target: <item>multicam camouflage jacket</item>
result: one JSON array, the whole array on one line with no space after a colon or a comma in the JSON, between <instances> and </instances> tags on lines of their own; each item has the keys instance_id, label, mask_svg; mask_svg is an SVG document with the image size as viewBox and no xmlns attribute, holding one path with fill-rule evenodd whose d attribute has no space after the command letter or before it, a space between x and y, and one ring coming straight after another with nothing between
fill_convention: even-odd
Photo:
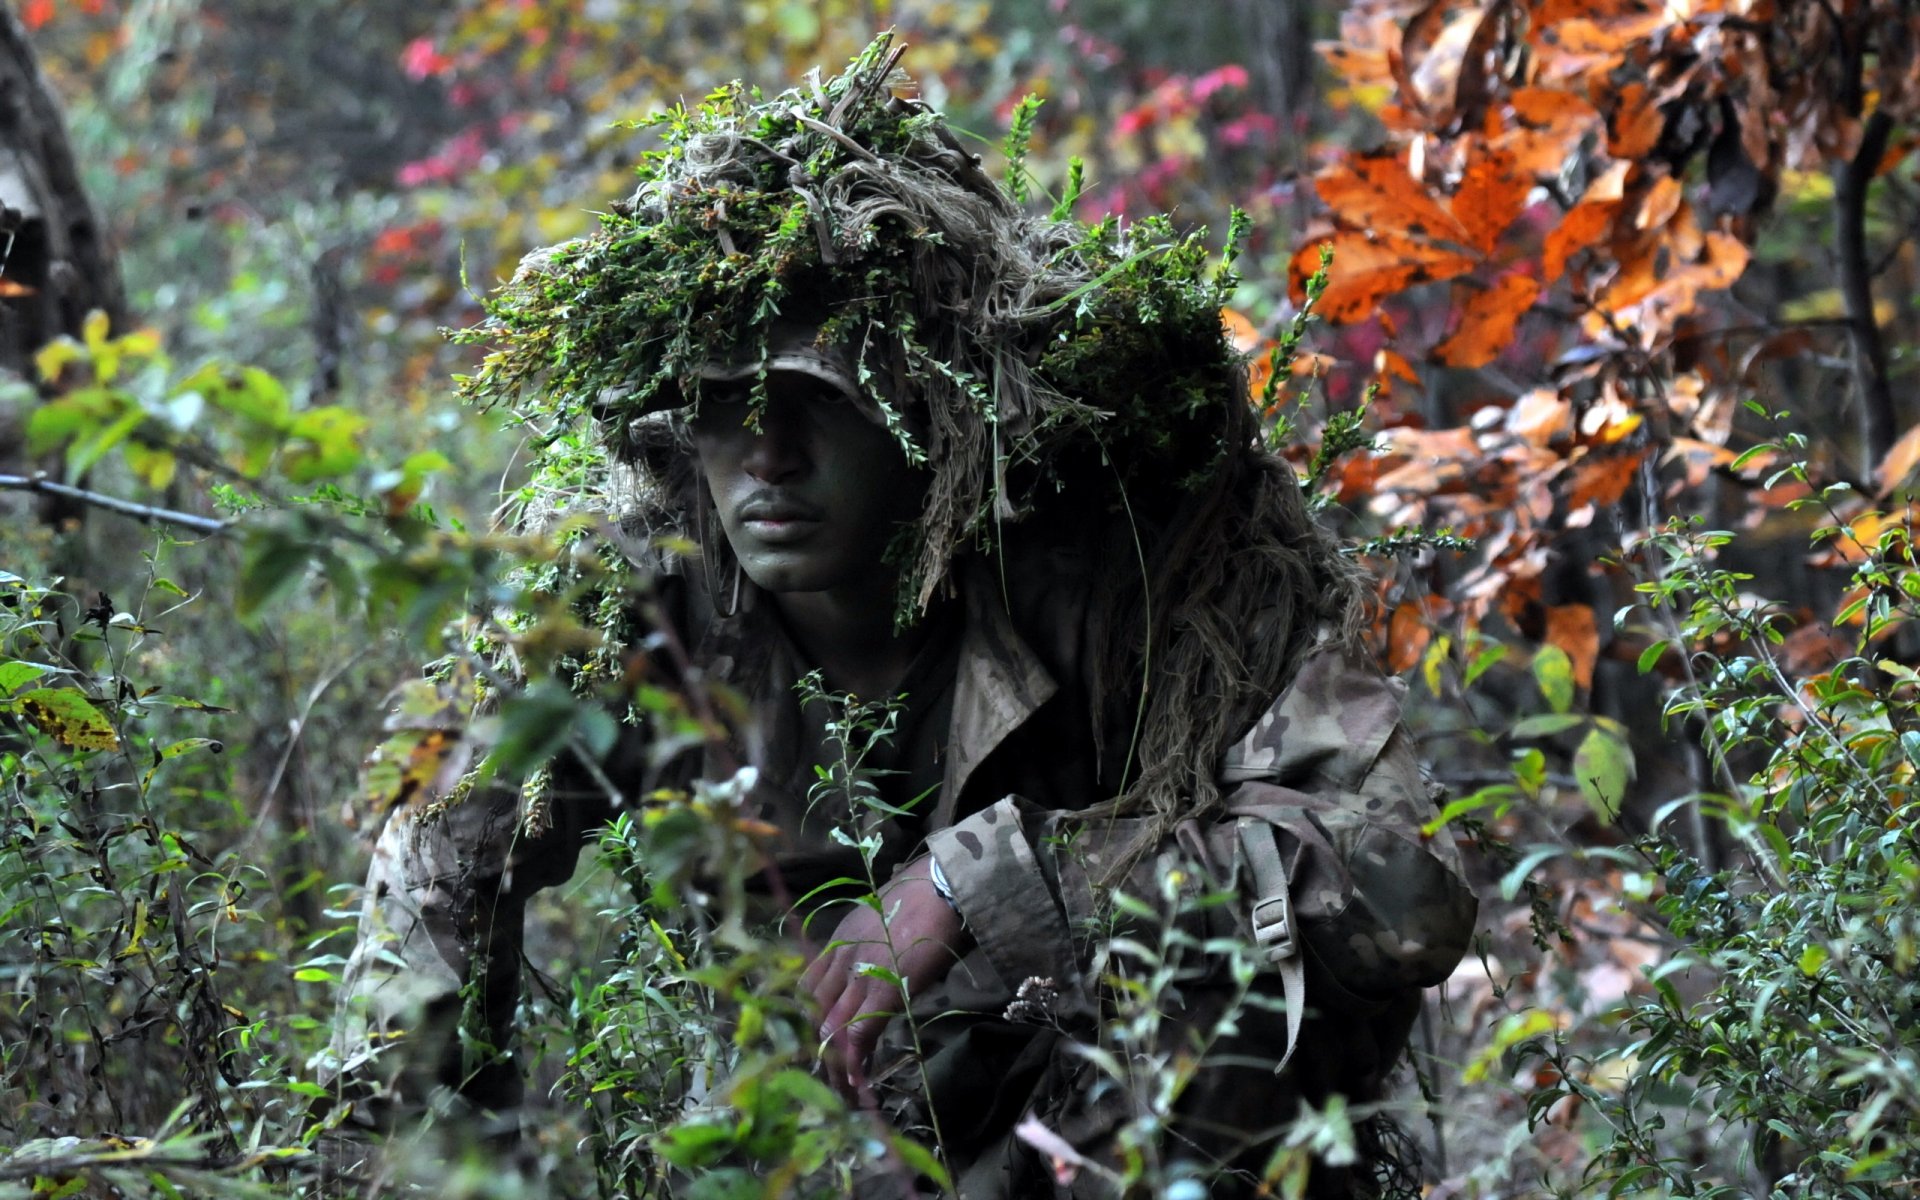
<instances>
[{"instance_id":1,"label":"multicam camouflage jacket","mask_svg":"<svg viewBox=\"0 0 1920 1200\"><path fill-rule=\"evenodd\" d=\"M1290 1026L1278 1003L1246 1007L1181 1096L1178 1135L1201 1156L1255 1170L1301 1102L1376 1097L1417 1013L1419 989L1443 981L1465 953L1476 911L1451 840L1422 832L1436 811L1400 719L1402 686L1327 650L1313 654L1217 767L1226 805L1218 818L1189 820L1111 879L1140 822L1081 820L1081 811L1111 792L1126 750L1097 741L1083 663L1086 569L1056 552L1040 568L966 581L963 609L908 679L922 693L898 736L906 789L936 788L924 817L889 828L881 869L931 851L976 942L941 985L913 1000L921 1035L917 1053L894 1021L876 1059L875 1086L897 1123L910 1130L937 1115L964 1197L1099 1193L1097 1174L1063 1185L1011 1128L1029 1114L1097 1160L1129 1111L1071 1044L1099 1038L1105 949L1132 924L1179 921L1198 939L1235 938L1264 967L1278 918L1287 953L1254 986L1280 1001L1282 965L1304 979L1304 1025ZM417 780L380 832L329 1074L360 1079L388 1098L455 1081L483 1105L512 1106L519 1082L511 1063L463 1073L454 1052L381 1053L395 1033L452 1020L471 976L499 1045L511 1036L525 898L571 875L580 845L611 812L603 788L555 789L552 828L541 838L518 835L515 793L481 790L449 807L438 798L463 767L463 753L450 756L436 781ZM807 802L821 723L792 689L805 665L763 604L721 616L701 588L670 579L693 658L753 703L739 755L760 769L749 803L787 838L777 863L797 896L815 879L852 873ZM1167 1036L1212 1023L1233 1000L1230 962L1190 971L1168 1008ZM455 709L419 703L394 718L410 738L461 738ZM602 763L604 777L654 786L638 730ZM1340 1179L1321 1175L1313 1194L1349 1195ZM1146 902L1115 909L1113 889ZM1234 904L1198 902L1225 892Z\"/></svg>"}]
</instances>

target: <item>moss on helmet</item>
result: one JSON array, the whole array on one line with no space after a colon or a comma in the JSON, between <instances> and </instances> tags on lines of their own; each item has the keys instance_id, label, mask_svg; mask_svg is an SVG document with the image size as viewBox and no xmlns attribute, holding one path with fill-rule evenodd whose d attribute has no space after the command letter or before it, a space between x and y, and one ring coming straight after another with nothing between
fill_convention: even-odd
<instances>
[{"instance_id":1,"label":"moss on helmet","mask_svg":"<svg viewBox=\"0 0 1920 1200\"><path fill-rule=\"evenodd\" d=\"M1031 214L958 143L940 114L909 98L891 36L880 36L842 73L766 98L738 83L647 122L664 140L638 164L639 186L586 236L534 254L488 302L486 320L456 336L491 347L479 371L461 383L467 398L512 406L556 430L597 418L615 458L637 458L636 418L660 409L699 404L702 364L763 357L774 321L802 319L851 352L860 385L913 460L927 463L934 482L904 570L903 600L910 611L927 605L960 552L1030 512L1061 458L1096 444L1122 478L1200 480L1231 440L1222 414L1245 397L1244 367L1222 333L1218 312L1234 280L1196 234L1179 235L1166 218L1087 224L1069 219L1071 196L1048 215Z\"/></svg>"}]
</instances>

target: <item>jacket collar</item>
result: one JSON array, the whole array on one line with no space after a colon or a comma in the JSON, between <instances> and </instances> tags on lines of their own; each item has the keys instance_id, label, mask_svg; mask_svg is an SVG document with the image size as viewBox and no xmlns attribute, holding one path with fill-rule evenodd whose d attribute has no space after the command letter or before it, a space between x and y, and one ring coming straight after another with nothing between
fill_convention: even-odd
<instances>
[{"instance_id":1,"label":"jacket collar","mask_svg":"<svg viewBox=\"0 0 1920 1200\"><path fill-rule=\"evenodd\" d=\"M933 827L941 828L953 822L961 797L976 768L1059 689L1059 683L1018 630L998 590L979 572L970 572L963 586L966 614L958 664L944 781Z\"/></svg>"}]
</instances>

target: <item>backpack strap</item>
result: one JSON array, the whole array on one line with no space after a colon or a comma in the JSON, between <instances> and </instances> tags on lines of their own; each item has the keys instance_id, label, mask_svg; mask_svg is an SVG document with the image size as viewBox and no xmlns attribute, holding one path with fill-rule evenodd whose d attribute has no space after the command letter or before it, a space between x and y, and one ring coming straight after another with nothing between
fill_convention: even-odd
<instances>
[{"instance_id":1,"label":"backpack strap","mask_svg":"<svg viewBox=\"0 0 1920 1200\"><path fill-rule=\"evenodd\" d=\"M1286 1011L1286 1046L1274 1074L1284 1071L1296 1051L1304 1017L1304 965L1289 890L1287 873L1272 824L1259 818L1243 817L1236 821L1239 855L1252 879L1255 898L1251 911L1253 935L1280 976Z\"/></svg>"}]
</instances>

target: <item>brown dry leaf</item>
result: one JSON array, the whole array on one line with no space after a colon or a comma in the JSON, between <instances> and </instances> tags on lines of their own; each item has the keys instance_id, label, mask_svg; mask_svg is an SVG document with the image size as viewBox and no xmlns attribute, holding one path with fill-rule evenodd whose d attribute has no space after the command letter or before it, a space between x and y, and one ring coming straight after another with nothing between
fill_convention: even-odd
<instances>
[{"instance_id":1,"label":"brown dry leaf","mask_svg":"<svg viewBox=\"0 0 1920 1200\"><path fill-rule=\"evenodd\" d=\"M1704 484L1714 468L1730 463L1738 456L1735 452L1723 446L1692 438L1674 437L1665 455L1665 462L1681 461L1686 487L1697 488Z\"/></svg>"},{"instance_id":2,"label":"brown dry leaf","mask_svg":"<svg viewBox=\"0 0 1920 1200\"><path fill-rule=\"evenodd\" d=\"M1536 446L1545 447L1555 440L1571 435L1573 428L1572 404L1556 390L1549 388L1536 388L1522 395L1508 411L1506 422L1509 432Z\"/></svg>"},{"instance_id":3,"label":"brown dry leaf","mask_svg":"<svg viewBox=\"0 0 1920 1200\"><path fill-rule=\"evenodd\" d=\"M1679 209L1683 194L1681 181L1667 174L1654 182L1643 199L1635 218L1635 228L1642 230L1656 229L1665 225Z\"/></svg>"},{"instance_id":4,"label":"brown dry leaf","mask_svg":"<svg viewBox=\"0 0 1920 1200\"><path fill-rule=\"evenodd\" d=\"M1547 611L1546 641L1564 650L1572 664L1575 681L1583 690L1592 688L1594 666L1597 659L1599 647L1598 631L1593 609L1585 605L1576 604L1550 607Z\"/></svg>"},{"instance_id":5,"label":"brown dry leaf","mask_svg":"<svg viewBox=\"0 0 1920 1200\"><path fill-rule=\"evenodd\" d=\"M1320 245L1327 244L1333 247L1334 261L1329 286L1316 310L1331 322L1342 323L1366 319L1382 299L1415 284L1454 278L1471 270L1475 262L1465 255L1399 235L1385 234L1375 237L1355 231L1338 231L1329 237L1302 247L1290 263L1290 290L1296 302L1304 297L1304 281L1318 268Z\"/></svg>"},{"instance_id":6,"label":"brown dry leaf","mask_svg":"<svg viewBox=\"0 0 1920 1200\"><path fill-rule=\"evenodd\" d=\"M1638 453L1610 453L1587 458L1574 467L1568 498L1568 507L1576 509L1590 504L1603 507L1617 503L1634 480L1643 456Z\"/></svg>"},{"instance_id":7,"label":"brown dry leaf","mask_svg":"<svg viewBox=\"0 0 1920 1200\"><path fill-rule=\"evenodd\" d=\"M1370 230L1379 233L1468 244L1467 230L1410 173L1404 158L1392 153L1356 157L1333 164L1317 174L1315 188L1340 222L1351 228Z\"/></svg>"},{"instance_id":8,"label":"brown dry leaf","mask_svg":"<svg viewBox=\"0 0 1920 1200\"><path fill-rule=\"evenodd\" d=\"M1916 425L1899 438L1879 465L1875 476L1878 487L1877 495L1883 497L1891 493L1897 486L1906 481L1920 461L1920 425Z\"/></svg>"},{"instance_id":9,"label":"brown dry leaf","mask_svg":"<svg viewBox=\"0 0 1920 1200\"><path fill-rule=\"evenodd\" d=\"M1458 330L1433 350L1433 357L1443 364L1456 367L1480 367L1491 361L1512 342L1520 319L1532 306L1539 294L1541 284L1530 276L1515 271L1503 277L1474 297L1463 312Z\"/></svg>"},{"instance_id":10,"label":"brown dry leaf","mask_svg":"<svg viewBox=\"0 0 1920 1200\"><path fill-rule=\"evenodd\" d=\"M1532 186L1532 176L1519 172L1514 155L1509 151L1476 141L1472 144L1468 164L1451 206L1453 214L1467 234L1468 244L1484 255L1492 251L1500 236L1521 212Z\"/></svg>"},{"instance_id":11,"label":"brown dry leaf","mask_svg":"<svg viewBox=\"0 0 1920 1200\"><path fill-rule=\"evenodd\" d=\"M1800 625L1787 635L1781 649L1784 665L1793 677L1802 679L1829 670L1838 662L1851 655L1853 648L1850 641L1839 637L1826 627L1809 621Z\"/></svg>"},{"instance_id":12,"label":"brown dry leaf","mask_svg":"<svg viewBox=\"0 0 1920 1200\"><path fill-rule=\"evenodd\" d=\"M1739 279L1751 257L1749 247L1731 235L1714 230L1706 234L1703 260L1670 271L1665 279L1642 296L1625 303L1616 302L1612 288L1603 303L1618 313L1629 307L1637 307L1638 313L1624 316L1650 334L1653 330L1670 328L1674 321L1694 309L1701 291L1725 289Z\"/></svg>"}]
</instances>

